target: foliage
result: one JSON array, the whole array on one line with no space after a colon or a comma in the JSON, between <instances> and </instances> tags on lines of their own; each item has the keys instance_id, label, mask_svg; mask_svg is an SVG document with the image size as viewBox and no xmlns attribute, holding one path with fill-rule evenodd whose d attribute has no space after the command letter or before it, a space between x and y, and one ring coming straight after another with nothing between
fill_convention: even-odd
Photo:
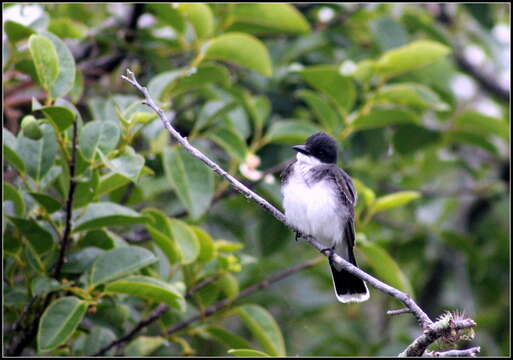
<instances>
[{"instance_id":1,"label":"foliage","mask_svg":"<svg viewBox=\"0 0 513 360\"><path fill-rule=\"evenodd\" d=\"M281 204L278 173L262 173L294 156L291 147L320 129L335 137L342 149L339 164L353 177L359 196L357 207L357 256L361 268L413 296L431 317L453 307L467 311L476 321L483 355L508 355L508 280L509 111L506 103L479 90L471 99L461 98L450 81L463 76L454 57L459 50L452 38L461 36L467 44L480 47L491 63L500 47L490 31L495 22L509 22L505 5L456 5L451 27L437 21L426 5L348 4L76 4L64 4L23 5L33 18L29 24L11 20L4 22L3 56L5 121L3 130L4 170L4 344L11 346L37 323L37 335L26 344L26 355L91 355L128 332L161 304L169 306L162 316L118 351L125 355L211 355L256 356L397 355L419 332L408 315L386 319L386 310L398 306L390 298L371 290L371 300L362 304L343 305L336 302L327 266L317 266L236 302L207 318L201 315L207 307L223 299L235 300L241 290L269 276L272 272L313 258L312 249L294 242L291 232L255 205L228 191L228 185L170 139L160 120L119 76L129 66L185 137L232 174L245 181L274 204ZM191 326L168 336L165 330L198 313L201 318ZM498 111L490 116L475 104L488 101ZM4 5L4 15L18 11L21 5Z\"/></svg>"}]
</instances>

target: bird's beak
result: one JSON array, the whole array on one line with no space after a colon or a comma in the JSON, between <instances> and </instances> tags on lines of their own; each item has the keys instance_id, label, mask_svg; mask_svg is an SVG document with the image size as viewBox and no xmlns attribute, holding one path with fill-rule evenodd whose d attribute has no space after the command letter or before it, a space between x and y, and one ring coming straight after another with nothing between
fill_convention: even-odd
<instances>
[{"instance_id":1,"label":"bird's beak","mask_svg":"<svg viewBox=\"0 0 513 360\"><path fill-rule=\"evenodd\" d=\"M310 153L307 149L305 145L295 145L297 146L293 146L292 148L297 151L306 155L310 155Z\"/></svg>"}]
</instances>

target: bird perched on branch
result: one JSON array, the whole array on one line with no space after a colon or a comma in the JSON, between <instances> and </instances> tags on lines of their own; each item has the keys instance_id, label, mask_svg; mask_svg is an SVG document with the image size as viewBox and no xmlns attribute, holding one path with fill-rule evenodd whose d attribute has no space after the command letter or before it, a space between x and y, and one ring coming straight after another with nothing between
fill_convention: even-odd
<instances>
[{"instance_id":1,"label":"bird perched on branch","mask_svg":"<svg viewBox=\"0 0 513 360\"><path fill-rule=\"evenodd\" d=\"M364 281L343 269L331 260L334 252L357 267L353 249L355 242L354 207L357 199L357 195L351 179L345 172L336 165L337 157L337 145L334 139L325 133L319 132L309 137L303 145L292 146L297 152L296 160L285 169L282 174L282 185L283 203L287 221L299 229L302 235L311 235L327 247L322 251L328 254L334 287L337 298L340 302L363 302L369 298L369 291Z\"/></svg>"}]
</instances>

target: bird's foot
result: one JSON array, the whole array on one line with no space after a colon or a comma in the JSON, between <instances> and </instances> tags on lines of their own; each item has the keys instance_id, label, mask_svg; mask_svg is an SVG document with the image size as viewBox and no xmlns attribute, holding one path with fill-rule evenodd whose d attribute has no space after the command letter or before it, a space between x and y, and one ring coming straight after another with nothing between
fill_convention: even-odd
<instances>
[{"instance_id":1,"label":"bird's foot","mask_svg":"<svg viewBox=\"0 0 513 360\"><path fill-rule=\"evenodd\" d=\"M333 258L333 256L335 253L335 246L334 246L320 250L321 253L327 256L330 262L332 262Z\"/></svg>"}]
</instances>

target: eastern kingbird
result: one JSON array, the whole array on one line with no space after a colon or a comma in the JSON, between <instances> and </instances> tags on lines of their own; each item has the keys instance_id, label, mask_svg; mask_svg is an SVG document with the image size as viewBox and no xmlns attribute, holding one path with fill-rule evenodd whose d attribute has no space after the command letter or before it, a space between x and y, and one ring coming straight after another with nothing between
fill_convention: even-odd
<instances>
[{"instance_id":1,"label":"eastern kingbird","mask_svg":"<svg viewBox=\"0 0 513 360\"><path fill-rule=\"evenodd\" d=\"M354 208L357 199L357 195L351 179L345 172L336 165L337 157L337 145L334 139L325 133L319 132L309 137L303 145L292 146L297 152L296 160L289 165L282 173L282 185L283 203L287 221L298 229L305 235L311 235L327 247L325 251L339 255L352 264L357 266L353 251L355 243ZM329 260L336 297L341 302L363 302L369 298L369 292L364 281L341 268L335 263Z\"/></svg>"}]
</instances>

